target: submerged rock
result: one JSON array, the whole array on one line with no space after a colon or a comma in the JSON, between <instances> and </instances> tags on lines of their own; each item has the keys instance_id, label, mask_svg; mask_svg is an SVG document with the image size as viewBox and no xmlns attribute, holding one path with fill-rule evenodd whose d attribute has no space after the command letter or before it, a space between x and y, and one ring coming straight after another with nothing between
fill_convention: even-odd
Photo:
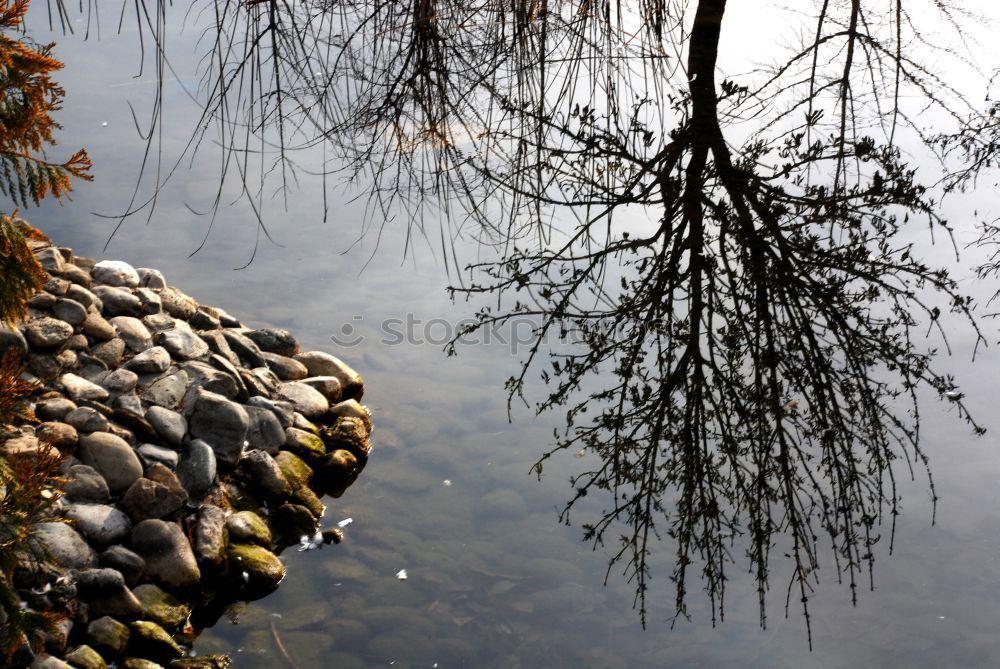
<instances>
[{"instance_id":1,"label":"submerged rock","mask_svg":"<svg viewBox=\"0 0 1000 669\"><path fill-rule=\"evenodd\" d=\"M218 654L211 654L178 659L171 662L170 669L227 669L231 663L229 656Z\"/></svg>"}]
</instances>

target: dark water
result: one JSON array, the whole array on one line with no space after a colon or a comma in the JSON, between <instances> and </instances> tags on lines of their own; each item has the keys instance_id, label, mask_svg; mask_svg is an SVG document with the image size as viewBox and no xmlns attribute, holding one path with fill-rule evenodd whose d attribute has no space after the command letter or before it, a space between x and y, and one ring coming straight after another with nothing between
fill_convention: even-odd
<instances>
[{"instance_id":1,"label":"dark water","mask_svg":"<svg viewBox=\"0 0 1000 669\"><path fill-rule=\"evenodd\" d=\"M451 303L443 289L448 280L433 241L404 258L404 229L387 225L377 252L371 235L361 241L363 208L345 196L332 202L330 221L323 225L317 187L310 182L290 194L287 209L268 197L264 216L279 246L264 242L249 268L236 272L252 253L257 227L244 204L222 208L205 247L191 258L210 222L183 207L211 199L216 185L213 159L181 165L148 226L142 216L131 218L103 251L114 224L89 212L114 213L127 205L143 146L133 127L127 101L143 110L154 92L150 72L139 78L134 34L84 44L78 37L61 38L58 51L70 63L60 78L67 91L60 148L87 147L95 163L95 182L81 185L72 202L27 212L29 219L79 254L163 269L169 281L207 304L219 305L253 326L280 326L296 332L303 347L333 351L353 364L367 379L366 400L375 411L375 456L356 485L339 500L329 500L328 522L352 517L345 544L307 553L285 552L289 576L276 594L239 610L198 639L197 651L233 653L237 667L285 667L273 636L277 633L297 667L772 667L959 667L1000 665L1000 456L996 439L997 356L988 349L971 362L971 332L957 323L949 331L954 355L943 364L959 375L971 409L991 432L979 439L935 401L926 403L924 436L941 499L934 527L924 479L902 485L903 509L892 557L886 541L879 547L874 592L862 591L857 607L851 607L849 590L837 585L831 556L824 556L822 582L812 599L814 652L807 650L804 620L794 603L786 620L783 595L792 567L775 551L768 629L760 630L752 580L736 566L731 571L725 622L715 628L695 582L690 585L691 619L672 622L669 545L663 544L648 630L640 629L631 586L615 571L604 581L607 554L581 543L579 526L560 526L556 511L571 492L567 479L582 463L568 455L549 466L541 482L529 475L530 464L550 445L559 415L533 419L530 411L517 406L509 423L502 381L514 371L517 358L503 343L463 346L457 358L445 358L439 343L383 343L380 324L387 319L444 319L415 334L440 342L446 326L470 315L474 305ZM168 161L187 138L195 111L181 85L196 87L191 32L174 38L178 82L166 83ZM957 271L969 293L985 296L994 289L970 279L975 252L965 256ZM356 347L339 347L329 339L347 324L366 339ZM975 237L971 230L958 228L960 245ZM988 339L997 340L996 323L985 322ZM951 248L940 246L930 252L946 257ZM592 505L573 516L585 521Z\"/></svg>"}]
</instances>

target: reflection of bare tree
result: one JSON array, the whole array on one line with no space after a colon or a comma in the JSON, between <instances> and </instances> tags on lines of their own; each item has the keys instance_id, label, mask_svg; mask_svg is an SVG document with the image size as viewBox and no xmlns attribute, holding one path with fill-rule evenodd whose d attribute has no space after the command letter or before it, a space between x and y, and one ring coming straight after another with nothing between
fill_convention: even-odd
<instances>
[{"instance_id":1,"label":"reflection of bare tree","mask_svg":"<svg viewBox=\"0 0 1000 669\"><path fill-rule=\"evenodd\" d=\"M499 261L475 265L455 295L491 297L473 329L527 315L538 318L538 335L576 329L584 341L547 359L540 344L532 349L507 387L517 397L534 369L550 387L538 410L567 407L568 429L552 452L583 447L600 455L600 465L574 478L575 499L600 491L608 503L603 514L586 524L587 537L596 542L621 532L614 560L635 583L644 614L652 541L667 535L675 548L676 613L685 612L690 569L696 569L720 618L728 569L743 551L757 582L763 624L772 548L791 556L788 596L807 604L825 542L852 593L871 571L875 543L891 532L897 510L896 461L927 468L919 442L917 394L921 386L948 395L969 422L952 380L934 371L921 339L947 309L968 316L970 307L946 272L922 262L898 234L912 218L948 232L936 199L901 156L898 141L924 142L918 126L922 106L959 124L968 111L955 91L912 56L929 45L917 30L919 14L953 27L966 18L946 1L820 1L802 44L776 65L737 79L716 80L720 45L741 36L726 23L726 0L647 0L625 8L608 0L467 3L450 0L327 2L213 4L215 40L203 84L205 119L217 122L223 145L223 175L235 174L254 200L249 160L255 141L261 161L273 141L275 165L295 175L294 150L320 146L370 191L375 213L406 211L415 231L431 234L426 218L440 224L443 247L463 233L495 246ZM650 225L624 225L624 216L649 215Z\"/></svg>"}]
</instances>

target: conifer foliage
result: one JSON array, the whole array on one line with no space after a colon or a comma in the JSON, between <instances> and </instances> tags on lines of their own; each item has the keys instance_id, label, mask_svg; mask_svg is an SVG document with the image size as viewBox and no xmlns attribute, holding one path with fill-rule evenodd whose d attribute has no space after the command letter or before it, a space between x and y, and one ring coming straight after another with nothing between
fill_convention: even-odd
<instances>
[{"instance_id":1,"label":"conifer foliage","mask_svg":"<svg viewBox=\"0 0 1000 669\"><path fill-rule=\"evenodd\" d=\"M0 276L4 277L0 285L0 325L5 324L12 325L27 316L27 301L33 294L41 289L46 279L46 274L32 255L28 242L29 239L44 239L44 235L16 218L0 214Z\"/></svg>"},{"instance_id":2,"label":"conifer foliage","mask_svg":"<svg viewBox=\"0 0 1000 669\"><path fill-rule=\"evenodd\" d=\"M49 192L59 198L71 190L71 178L92 179L87 172L92 164L82 148L63 163L47 161L42 153L47 146L54 144L53 131L61 127L52 119L52 113L60 109L64 90L53 81L51 74L62 67L62 63L51 56L53 44L38 46L13 32L20 28L30 0L0 0L0 192L20 206L39 203Z\"/></svg>"},{"instance_id":3,"label":"conifer foliage","mask_svg":"<svg viewBox=\"0 0 1000 669\"><path fill-rule=\"evenodd\" d=\"M5 666L4 659L26 642L36 649L40 648L43 632L50 631L59 614L25 607L14 584L18 572L41 573L48 556L34 533L38 523L49 519L61 482L56 473L62 456L41 438L36 447L11 451L6 444L15 435L13 424L35 421L27 401L38 385L22 378L23 369L17 353L9 349L0 361L0 457L0 666ZM85 151L79 150L63 163L47 161L43 150L56 143L52 133L60 127L51 115L60 108L64 92L50 76L63 65L51 56L52 45L38 47L19 34L29 0L0 0L0 194L9 198L14 206L37 204L49 194L61 199L71 190L73 177L88 180L91 163ZM30 240L45 240L44 236L14 214L0 214L0 326L14 326L27 316L27 300L42 287L47 276L31 252Z\"/></svg>"}]
</instances>

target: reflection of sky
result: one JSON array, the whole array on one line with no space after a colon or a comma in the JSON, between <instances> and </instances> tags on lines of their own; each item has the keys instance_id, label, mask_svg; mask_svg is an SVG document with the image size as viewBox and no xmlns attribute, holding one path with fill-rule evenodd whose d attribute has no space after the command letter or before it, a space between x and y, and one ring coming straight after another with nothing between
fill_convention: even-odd
<instances>
[{"instance_id":1,"label":"reflection of sky","mask_svg":"<svg viewBox=\"0 0 1000 669\"><path fill-rule=\"evenodd\" d=\"M244 204L221 207L209 243L192 258L210 219L192 215L183 205L201 206L214 196L216 167L210 146L193 166L184 165L162 195L152 222L130 218L105 252L101 250L115 223L88 212L115 213L127 204L142 150L127 103L146 114L154 92L149 69L139 80L135 35L112 36L106 29L102 41L83 44L77 36L60 38L56 53L69 62L59 81L68 89L57 156L85 145L95 163L95 183L79 185L73 202L28 212L30 219L83 256L118 258L162 269L170 280L205 303L220 305L250 323L291 327L305 347L332 350L328 337L349 322L368 338L364 345L340 352L365 374L384 444L397 434L402 447L380 449L357 486L331 505L330 520L354 516L347 544L320 552L285 555L291 567L287 584L257 607L288 617L306 604L331 607L328 616L362 619L377 606L403 606L431 624L418 630L444 647L455 638L473 646L478 654L467 666L936 666L996 665L1000 653L993 622L1000 617L1000 571L994 488L1000 477L1000 461L994 449L995 354L990 349L969 363L969 330L949 321L955 356L942 362L960 376L970 407L993 432L977 440L934 402L926 406L924 441L932 461L939 496L938 525L932 528L923 480L902 484L904 510L893 558L882 545L874 595L863 591L857 609L850 608L846 589L836 587L830 561L812 608L816 652L807 656L801 618L793 604L790 621L781 618L787 565L776 559L768 631L759 631L750 580L733 568L726 623L712 630L695 581L689 585L693 623L664 629L669 606L654 609L649 632L638 631L627 586L613 574L607 589L601 588L603 557L577 543L578 529L558 526L554 510L570 491L564 480L580 461L556 461L541 484L527 476L528 466L548 443L558 415L532 422L528 410L515 410L516 423L508 426L501 385L515 362L501 347L466 348L449 360L435 346L378 346L378 322L410 313L422 320L466 317L473 307L447 301L443 263L432 255L434 241L404 261L402 228L388 225L375 258L371 237L354 244L361 230L362 205L338 198L324 226L315 183L290 194L286 211L277 200L266 202L265 219L279 246L263 242L253 265L239 272L254 246L255 224ZM164 93L169 112L163 135L167 164L187 140L196 111L180 86L195 87L193 31L172 38L174 64L182 82L166 81ZM777 23L754 3L732 3L731 25L753 26L753 46ZM327 653L347 652L376 667L385 657L393 631L379 645L370 640L339 641ZM204 642L245 647L256 628L246 615L245 625L213 629ZM970 240L969 211L991 205L989 188L971 204L952 201L960 247ZM956 274L970 291L985 295L993 289L970 280L971 255L963 259ZM249 650L236 666L275 666L276 656L255 662ZM290 628L285 642L324 644ZM929 252L948 263L949 247L939 241ZM339 561L357 567L356 582L338 570ZM300 668L328 666L321 657L298 664ZM396 635L412 641L413 630L400 623ZM995 323L983 323L991 344L997 339ZM412 666L431 666L432 648ZM410 572L406 583L392 576L403 567ZM552 559L561 561L556 575L544 567ZM669 583L657 590L670 603ZM927 238L918 226L913 239ZM379 622L367 621L374 635Z\"/></svg>"}]
</instances>

